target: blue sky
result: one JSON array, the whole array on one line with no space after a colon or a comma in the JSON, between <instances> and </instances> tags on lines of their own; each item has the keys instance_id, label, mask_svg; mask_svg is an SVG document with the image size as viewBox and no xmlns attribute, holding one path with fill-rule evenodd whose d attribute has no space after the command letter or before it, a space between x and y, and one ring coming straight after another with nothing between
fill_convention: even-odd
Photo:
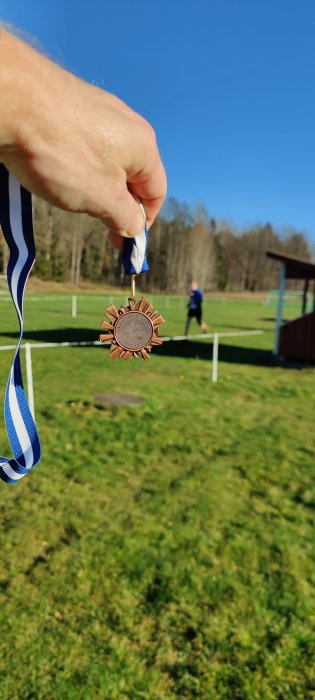
<instances>
[{"instance_id":1,"label":"blue sky","mask_svg":"<svg viewBox=\"0 0 315 700\"><path fill-rule=\"evenodd\" d=\"M228 218L233 225L240 228L256 222L271 222L278 230L291 225L302 231L315 243L315 150L314 133L315 111L315 0L150 0L45 0L1 0L1 16L37 38L49 55L80 76L118 95L150 121L156 129L161 153L167 171L169 195L193 206L203 204L214 218Z\"/></svg>"}]
</instances>

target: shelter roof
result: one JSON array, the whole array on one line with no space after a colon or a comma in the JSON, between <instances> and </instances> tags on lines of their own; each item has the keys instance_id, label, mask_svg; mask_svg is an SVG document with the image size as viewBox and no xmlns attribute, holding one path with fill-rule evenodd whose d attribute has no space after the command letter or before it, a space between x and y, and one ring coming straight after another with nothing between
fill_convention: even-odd
<instances>
[{"instance_id":1,"label":"shelter roof","mask_svg":"<svg viewBox=\"0 0 315 700\"><path fill-rule=\"evenodd\" d=\"M285 255L276 251L270 250L266 252L267 257L277 260L285 265L286 279L302 279L304 280L315 279L315 264L301 258L295 256Z\"/></svg>"}]
</instances>

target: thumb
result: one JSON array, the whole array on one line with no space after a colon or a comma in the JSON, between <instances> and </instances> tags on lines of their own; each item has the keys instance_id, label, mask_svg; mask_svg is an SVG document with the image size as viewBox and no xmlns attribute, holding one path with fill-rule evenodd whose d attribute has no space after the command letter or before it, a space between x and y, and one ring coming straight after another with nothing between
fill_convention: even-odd
<instances>
[{"instance_id":1,"label":"thumb","mask_svg":"<svg viewBox=\"0 0 315 700\"><path fill-rule=\"evenodd\" d=\"M107 225L110 230L110 232L117 241L117 235L124 237L134 237L143 231L145 223L145 214L142 206L138 200L125 188L123 193L118 197L115 198L111 210L108 215L101 220Z\"/></svg>"}]
</instances>

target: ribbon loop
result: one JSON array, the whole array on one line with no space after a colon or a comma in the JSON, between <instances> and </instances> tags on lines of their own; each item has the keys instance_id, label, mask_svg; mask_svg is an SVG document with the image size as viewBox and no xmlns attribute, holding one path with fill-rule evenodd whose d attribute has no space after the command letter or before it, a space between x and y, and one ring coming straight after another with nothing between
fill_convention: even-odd
<instances>
[{"instance_id":1,"label":"ribbon loop","mask_svg":"<svg viewBox=\"0 0 315 700\"><path fill-rule=\"evenodd\" d=\"M24 317L23 304L25 287L29 275L35 261L35 246L33 232L31 195L19 183L12 174L7 171L4 165L0 165L0 221L4 236L10 252L7 275L9 289L18 317L20 329L19 340L12 364L6 391L4 407L4 417L7 432L14 458L0 457L0 478L6 482L13 483L19 480L37 464L41 457L41 451L38 433L27 400L23 385L20 357L20 351L24 327Z\"/></svg>"},{"instance_id":2,"label":"ribbon loop","mask_svg":"<svg viewBox=\"0 0 315 700\"><path fill-rule=\"evenodd\" d=\"M149 268L146 258L146 254L148 242L148 234L145 211L143 205L139 202L144 218L144 226L142 231L136 237L130 238L124 238L123 244L122 259L124 269L126 274L134 275L137 274L141 274L147 272Z\"/></svg>"}]
</instances>

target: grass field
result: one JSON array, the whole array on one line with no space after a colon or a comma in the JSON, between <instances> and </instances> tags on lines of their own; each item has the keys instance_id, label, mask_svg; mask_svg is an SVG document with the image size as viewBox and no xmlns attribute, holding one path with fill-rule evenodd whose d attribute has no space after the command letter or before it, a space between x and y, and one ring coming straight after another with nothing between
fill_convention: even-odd
<instances>
[{"instance_id":1,"label":"grass field","mask_svg":"<svg viewBox=\"0 0 315 700\"><path fill-rule=\"evenodd\" d=\"M272 359L274 313L259 301L205 301L205 318L213 331L264 330L264 335L221 339L218 384L211 384L211 342L195 340L167 343L149 361L109 362L105 347L33 349L33 364L36 413L43 451L42 463L14 487L1 484L0 637L0 700L193 700L289 700L315 698L315 608L314 525L315 503L314 468L315 442L314 419L315 370L277 366ZM87 295L78 299L78 318L71 319L71 300L38 296L38 300L26 299L26 339L33 341L96 340L107 299ZM183 334L185 301L153 297L158 309L168 320L163 331L166 335ZM97 408L93 396L110 390L144 396L141 407ZM13 344L18 326L10 305L0 298L0 344ZM3 395L12 353L0 352L1 387ZM8 455L8 447L2 430L1 452Z\"/></svg>"}]
</instances>

